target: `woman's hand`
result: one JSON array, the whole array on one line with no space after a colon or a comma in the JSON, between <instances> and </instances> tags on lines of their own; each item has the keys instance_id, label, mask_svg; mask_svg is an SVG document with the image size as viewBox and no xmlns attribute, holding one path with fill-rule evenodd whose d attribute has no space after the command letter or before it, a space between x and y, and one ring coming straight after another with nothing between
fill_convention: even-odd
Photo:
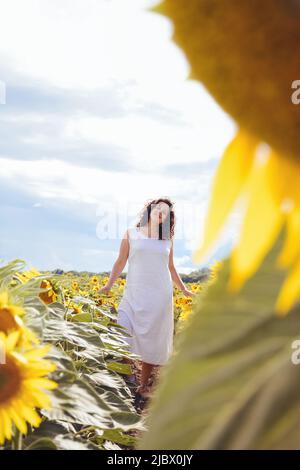
<instances>
[{"instance_id":1,"label":"woman's hand","mask_svg":"<svg viewBox=\"0 0 300 470\"><path fill-rule=\"evenodd\" d=\"M104 285L100 290L99 289L97 293L100 294L108 294L111 288L111 286L110 286L106 284L107 285Z\"/></svg>"},{"instance_id":2,"label":"woman's hand","mask_svg":"<svg viewBox=\"0 0 300 470\"><path fill-rule=\"evenodd\" d=\"M192 297L196 295L196 293L187 289L188 288L186 288L182 291L184 295L188 297Z\"/></svg>"}]
</instances>

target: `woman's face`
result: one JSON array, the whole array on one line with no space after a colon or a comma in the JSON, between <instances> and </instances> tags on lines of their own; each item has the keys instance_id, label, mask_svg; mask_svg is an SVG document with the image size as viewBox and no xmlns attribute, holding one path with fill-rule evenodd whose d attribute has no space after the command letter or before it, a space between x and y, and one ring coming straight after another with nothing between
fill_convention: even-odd
<instances>
[{"instance_id":1,"label":"woman's face","mask_svg":"<svg viewBox=\"0 0 300 470\"><path fill-rule=\"evenodd\" d=\"M151 219L157 223L161 223L165 221L165 219L169 216L169 212L170 210L169 205L163 202L160 202L156 204L155 203L152 207L151 214Z\"/></svg>"}]
</instances>

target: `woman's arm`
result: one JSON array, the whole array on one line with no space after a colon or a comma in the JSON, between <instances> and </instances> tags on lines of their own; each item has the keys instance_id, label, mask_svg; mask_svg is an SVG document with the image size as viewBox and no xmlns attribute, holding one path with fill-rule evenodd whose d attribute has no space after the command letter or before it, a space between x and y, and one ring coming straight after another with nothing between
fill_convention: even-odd
<instances>
[{"instance_id":1,"label":"woman's arm","mask_svg":"<svg viewBox=\"0 0 300 470\"><path fill-rule=\"evenodd\" d=\"M106 285L102 287L99 291L99 293L105 292L106 293L110 290L114 283L117 278L119 277L123 270L126 264L128 257L129 253L129 249L128 230L126 230L121 243L120 246L119 253L118 257L113 266L112 269L109 279L106 284Z\"/></svg>"},{"instance_id":2,"label":"woman's arm","mask_svg":"<svg viewBox=\"0 0 300 470\"><path fill-rule=\"evenodd\" d=\"M190 297L195 295L195 293L187 289L181 278L177 272L177 271L174 264L173 251L173 240L171 240L171 248L169 256L169 268L171 275L172 279L176 285L186 296L190 296Z\"/></svg>"}]
</instances>

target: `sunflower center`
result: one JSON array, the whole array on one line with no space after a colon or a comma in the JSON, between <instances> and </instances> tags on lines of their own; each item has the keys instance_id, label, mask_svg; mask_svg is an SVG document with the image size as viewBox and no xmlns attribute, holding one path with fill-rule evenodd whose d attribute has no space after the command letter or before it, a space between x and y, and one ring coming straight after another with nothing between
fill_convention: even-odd
<instances>
[{"instance_id":1,"label":"sunflower center","mask_svg":"<svg viewBox=\"0 0 300 470\"><path fill-rule=\"evenodd\" d=\"M14 316L11 312L9 308L1 308L0 311L0 331L4 332L6 334L10 331L15 330L19 328L19 326Z\"/></svg>"},{"instance_id":2,"label":"sunflower center","mask_svg":"<svg viewBox=\"0 0 300 470\"><path fill-rule=\"evenodd\" d=\"M19 369L17 365L10 357L6 357L6 361L5 364L0 364L0 404L7 401L16 395L20 388L21 384L21 377Z\"/></svg>"}]
</instances>

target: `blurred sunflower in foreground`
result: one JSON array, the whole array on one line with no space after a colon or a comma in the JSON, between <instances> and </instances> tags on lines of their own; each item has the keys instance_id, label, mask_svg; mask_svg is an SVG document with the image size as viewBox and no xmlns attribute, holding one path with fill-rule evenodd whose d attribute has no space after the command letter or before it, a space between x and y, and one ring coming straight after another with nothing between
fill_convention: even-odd
<instances>
[{"instance_id":1,"label":"blurred sunflower in foreground","mask_svg":"<svg viewBox=\"0 0 300 470\"><path fill-rule=\"evenodd\" d=\"M57 384L46 377L49 373L55 370L56 366L48 360L43 359L49 348L48 346L40 348L31 348L19 350L17 346L19 338L19 332L14 332L7 335L0 332L0 346L1 350L0 373L0 444L2 445L6 439L11 441L15 427L21 434L26 434L28 429L27 423L34 427L38 427L41 422L41 418L37 412L36 408L48 409L51 404L50 398L45 391L55 389Z\"/></svg>"},{"instance_id":2,"label":"blurred sunflower in foreground","mask_svg":"<svg viewBox=\"0 0 300 470\"><path fill-rule=\"evenodd\" d=\"M174 23L174 40L184 51L191 65L190 78L200 80L226 112L234 118L240 129L224 153L216 174L205 226L203 243L193 254L194 261L199 262L213 245L226 220L238 200L242 203L243 219L238 241L231 254L231 274L228 287L233 291L240 289L247 279L252 276L278 237L281 230L285 228L285 241L278 259L278 267L287 268L288 274L277 299L276 310L280 314L286 313L300 296L300 121L300 109L291 100L292 82L300 77L300 3L295 0L256 0L249 1L231 0L166 0L153 10L169 17Z\"/></svg>"}]
</instances>

